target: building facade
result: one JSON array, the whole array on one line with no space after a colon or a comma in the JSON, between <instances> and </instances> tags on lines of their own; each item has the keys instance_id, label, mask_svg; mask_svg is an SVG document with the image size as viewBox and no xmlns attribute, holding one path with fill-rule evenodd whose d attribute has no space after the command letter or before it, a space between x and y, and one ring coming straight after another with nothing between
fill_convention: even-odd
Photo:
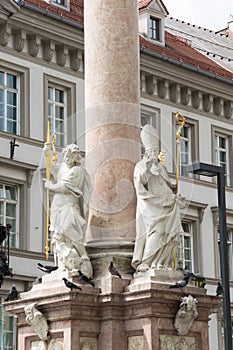
<instances>
[{"instance_id":1,"label":"building facade","mask_svg":"<svg viewBox=\"0 0 233 350\"><path fill-rule=\"evenodd\" d=\"M37 269L37 262L45 263L45 239L46 213L43 180L45 176L45 164L43 146L46 139L48 120L51 127L51 133L56 132L58 155L67 143L76 142L85 153L84 48L83 0L30 0L24 1L2 0L0 6L0 191L1 225L11 224L10 245L10 264L14 277L6 277L0 291L2 302L13 283L20 292L28 290L42 273ZM188 205L182 214L184 232L181 236L177 259L179 267L189 269L206 277L207 293L214 295L217 283L220 279L217 191L215 179L185 174L184 166L197 161L226 166L226 194L227 216L228 251L232 321L233 317L233 123L233 44L230 27L222 32L215 33L169 17L165 1L143 0L138 2L139 14L141 109L141 125L150 124L159 130L161 149L167 153L165 163L170 174L175 180L176 170L176 138L177 124L175 118L176 111L185 116L186 120L181 137L179 193L187 199ZM2 305L0 311L0 350L16 350L16 329L14 317L4 313ZM219 314L213 314L210 321L210 350L223 350L223 318L221 309ZM52 251L48 260L53 263Z\"/></svg>"}]
</instances>

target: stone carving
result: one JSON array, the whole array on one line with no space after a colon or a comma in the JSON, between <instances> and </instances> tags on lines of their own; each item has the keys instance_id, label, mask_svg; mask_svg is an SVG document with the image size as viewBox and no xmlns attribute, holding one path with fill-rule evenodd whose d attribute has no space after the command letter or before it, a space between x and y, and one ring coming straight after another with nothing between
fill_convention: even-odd
<instances>
[{"instance_id":1,"label":"stone carving","mask_svg":"<svg viewBox=\"0 0 233 350\"><path fill-rule=\"evenodd\" d=\"M49 339L49 329L46 318L45 317L36 307L37 303L31 303L33 304L26 305L24 308L25 313L26 317L26 321L31 325L33 329L41 340L45 341Z\"/></svg>"},{"instance_id":2,"label":"stone carving","mask_svg":"<svg viewBox=\"0 0 233 350\"><path fill-rule=\"evenodd\" d=\"M188 87L181 87L181 103L185 105L188 105L190 101L191 97L191 89Z\"/></svg>"},{"instance_id":3,"label":"stone carving","mask_svg":"<svg viewBox=\"0 0 233 350\"><path fill-rule=\"evenodd\" d=\"M48 61L46 62L51 62L52 59L55 51L55 45L53 41L51 40L46 40L45 42L44 40L43 47L43 56L44 60Z\"/></svg>"},{"instance_id":4,"label":"stone carving","mask_svg":"<svg viewBox=\"0 0 233 350\"><path fill-rule=\"evenodd\" d=\"M29 37L28 46L29 53L32 57L36 57L38 55L40 46L41 45L41 41L39 37L38 36L34 34Z\"/></svg>"},{"instance_id":5,"label":"stone carving","mask_svg":"<svg viewBox=\"0 0 233 350\"><path fill-rule=\"evenodd\" d=\"M203 94L203 110L206 112L210 112L212 108L213 101L213 97L211 100L211 96L208 94Z\"/></svg>"},{"instance_id":6,"label":"stone carving","mask_svg":"<svg viewBox=\"0 0 233 350\"><path fill-rule=\"evenodd\" d=\"M70 66L72 70L77 71L80 69L82 60L82 53L77 50L71 50L70 53Z\"/></svg>"},{"instance_id":7,"label":"stone carving","mask_svg":"<svg viewBox=\"0 0 233 350\"><path fill-rule=\"evenodd\" d=\"M31 350L63 350L64 348L64 344L63 339L59 338L57 339L53 339L46 341L48 342L40 341L35 341L31 343Z\"/></svg>"},{"instance_id":8,"label":"stone carving","mask_svg":"<svg viewBox=\"0 0 233 350\"><path fill-rule=\"evenodd\" d=\"M161 346L160 349L163 350L196 350L195 338L193 337L182 337L170 335L160 335L160 342Z\"/></svg>"},{"instance_id":9,"label":"stone carving","mask_svg":"<svg viewBox=\"0 0 233 350\"><path fill-rule=\"evenodd\" d=\"M62 46L59 46L56 52L57 52L57 62L60 66L64 66L66 63L68 55L68 50L64 45L60 45Z\"/></svg>"},{"instance_id":10,"label":"stone carving","mask_svg":"<svg viewBox=\"0 0 233 350\"><path fill-rule=\"evenodd\" d=\"M156 78L152 75L148 76L146 76L146 90L149 95L157 94L157 83Z\"/></svg>"},{"instance_id":11,"label":"stone carving","mask_svg":"<svg viewBox=\"0 0 233 350\"><path fill-rule=\"evenodd\" d=\"M218 97L214 97L216 98L213 98L213 109L215 114L219 116L222 114L223 108L223 102L222 98Z\"/></svg>"},{"instance_id":12,"label":"stone carving","mask_svg":"<svg viewBox=\"0 0 233 350\"><path fill-rule=\"evenodd\" d=\"M174 102L177 102L180 96L180 85L175 83L173 83L169 85L169 88L170 100Z\"/></svg>"},{"instance_id":13,"label":"stone carving","mask_svg":"<svg viewBox=\"0 0 233 350\"><path fill-rule=\"evenodd\" d=\"M80 350L97 350L97 340L96 338L86 337L80 337Z\"/></svg>"},{"instance_id":14,"label":"stone carving","mask_svg":"<svg viewBox=\"0 0 233 350\"><path fill-rule=\"evenodd\" d=\"M230 101L224 101L224 117L228 119L232 117L233 109L233 103Z\"/></svg>"},{"instance_id":15,"label":"stone carving","mask_svg":"<svg viewBox=\"0 0 233 350\"><path fill-rule=\"evenodd\" d=\"M92 190L92 188L89 176L83 166L81 154L77 145L71 144L66 147L63 151L64 156L64 160L60 166L53 167L53 173L56 183L45 180L45 187L55 192L54 193L50 213L50 222L51 220L50 230L52 234L52 242L56 256L58 260L58 266L60 270L67 270L71 271L73 276L78 275L79 268L88 277L92 277L92 267L84 245L84 236L86 231L89 206L89 201Z\"/></svg>"},{"instance_id":16,"label":"stone carving","mask_svg":"<svg viewBox=\"0 0 233 350\"><path fill-rule=\"evenodd\" d=\"M182 230L180 215L180 207L184 205L184 201L177 195L173 193L174 187L169 178L165 167L162 162L158 160L159 150L159 142L157 130L148 124L143 127L141 135L142 142L145 147L145 154L142 160L136 164L134 172L134 182L137 198L136 227L136 239L133 258L132 265L136 270L136 272L144 272L150 269L165 269L172 268L173 262L175 257L178 240L178 235Z\"/></svg>"},{"instance_id":17,"label":"stone carving","mask_svg":"<svg viewBox=\"0 0 233 350\"><path fill-rule=\"evenodd\" d=\"M132 337L128 337L128 350L143 350L143 336L130 336Z\"/></svg>"},{"instance_id":18,"label":"stone carving","mask_svg":"<svg viewBox=\"0 0 233 350\"><path fill-rule=\"evenodd\" d=\"M194 108L198 109L200 107L201 103L201 95L199 91L197 90L195 90L191 92L192 104Z\"/></svg>"},{"instance_id":19,"label":"stone carving","mask_svg":"<svg viewBox=\"0 0 233 350\"><path fill-rule=\"evenodd\" d=\"M176 315L175 320L174 326L179 334L180 335L186 335L188 332L193 322L198 316L197 307L196 308L197 300L198 299L193 298L190 294L187 298L187 296L181 298L181 302L180 307Z\"/></svg>"},{"instance_id":20,"label":"stone carving","mask_svg":"<svg viewBox=\"0 0 233 350\"><path fill-rule=\"evenodd\" d=\"M16 30L14 34L14 49L19 52L23 51L26 39L26 32L22 30Z\"/></svg>"},{"instance_id":21,"label":"stone carving","mask_svg":"<svg viewBox=\"0 0 233 350\"><path fill-rule=\"evenodd\" d=\"M158 94L160 98L165 98L167 96L168 90L168 86L169 86L168 82L164 79L158 79L157 83L158 85Z\"/></svg>"},{"instance_id":22,"label":"stone carving","mask_svg":"<svg viewBox=\"0 0 233 350\"><path fill-rule=\"evenodd\" d=\"M10 30L8 26L7 25L6 23L5 25L3 25L0 29L0 45L5 46L7 46L9 41L10 34Z\"/></svg>"}]
</instances>

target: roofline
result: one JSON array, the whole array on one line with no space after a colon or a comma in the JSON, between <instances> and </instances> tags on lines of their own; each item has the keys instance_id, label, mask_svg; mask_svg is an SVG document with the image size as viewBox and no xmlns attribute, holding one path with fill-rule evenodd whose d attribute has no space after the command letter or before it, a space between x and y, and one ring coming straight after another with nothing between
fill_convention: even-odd
<instances>
[{"instance_id":1,"label":"roofline","mask_svg":"<svg viewBox=\"0 0 233 350\"><path fill-rule=\"evenodd\" d=\"M170 58L162 54L154 52L143 47L140 47L140 52L144 53L151 56L158 58L176 65L185 68L194 72L197 72L201 74L228 84L233 85L233 80L229 78L229 79L223 77L214 73L209 72L198 67L193 66L183 62Z\"/></svg>"},{"instance_id":2,"label":"roofline","mask_svg":"<svg viewBox=\"0 0 233 350\"><path fill-rule=\"evenodd\" d=\"M64 23L75 27L76 28L83 30L84 29L84 25L77 22L68 18L64 17L52 12L47 10L48 9L43 9L32 4L28 3L23 0L19 0L18 3L19 6L27 9L32 10L43 15L45 15L53 19L58 20Z\"/></svg>"}]
</instances>

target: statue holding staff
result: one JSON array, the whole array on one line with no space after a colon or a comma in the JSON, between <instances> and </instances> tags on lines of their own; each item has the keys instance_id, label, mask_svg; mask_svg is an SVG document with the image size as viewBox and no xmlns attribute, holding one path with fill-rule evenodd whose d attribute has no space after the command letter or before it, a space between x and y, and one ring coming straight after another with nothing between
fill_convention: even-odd
<instances>
[{"instance_id":1,"label":"statue holding staff","mask_svg":"<svg viewBox=\"0 0 233 350\"><path fill-rule=\"evenodd\" d=\"M74 275L78 274L78 269L90 278L92 274L92 267L84 245L84 239L87 226L89 203L92 188L89 176L82 164L82 158L78 146L74 144L69 144L63 151L64 159L62 163L58 166L52 162L51 167L51 171L56 182L54 183L45 179L45 188L54 192L53 198L50 210L50 231L52 234L52 238L51 242L54 247L54 251L58 262L58 267L63 270L68 269Z\"/></svg>"},{"instance_id":2,"label":"statue holding staff","mask_svg":"<svg viewBox=\"0 0 233 350\"><path fill-rule=\"evenodd\" d=\"M134 182L137 198L136 225L136 238L134 251L132 265L136 270L136 272L144 272L150 269L166 269L175 267L176 251L179 238L179 233L183 231L180 216L180 207L184 205L180 197L172 192L176 187L171 183L166 169L161 160L161 153L159 158L159 140L157 130L150 125L146 125L142 128L141 135L141 139L145 149L145 154L142 160L136 164L134 172Z\"/></svg>"}]
</instances>

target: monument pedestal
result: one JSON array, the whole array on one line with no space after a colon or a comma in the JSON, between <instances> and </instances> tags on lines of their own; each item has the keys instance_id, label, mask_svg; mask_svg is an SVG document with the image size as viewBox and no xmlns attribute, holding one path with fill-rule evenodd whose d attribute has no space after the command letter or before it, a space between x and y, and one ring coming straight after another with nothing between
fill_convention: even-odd
<instances>
[{"instance_id":1,"label":"monument pedestal","mask_svg":"<svg viewBox=\"0 0 233 350\"><path fill-rule=\"evenodd\" d=\"M209 315L218 310L220 299L214 296L206 296L206 289L190 286L180 289L170 289L169 285L175 281L159 282L157 277L138 278L134 280L122 279L108 274L96 283L103 288L92 287L88 285L80 285L82 291L76 290L70 291L61 280L48 281L34 286L29 292L22 293L19 300L6 303L5 310L14 314L18 319L18 350L141 350L193 349L208 350L208 327ZM175 317L180 307L180 298L189 295L197 299L197 306L198 316L193 322L187 334L180 336L174 326ZM36 302L36 308L46 317L49 328L49 339L45 341L41 340L38 335L26 321L24 307ZM78 283L74 277L73 282Z\"/></svg>"}]
</instances>

